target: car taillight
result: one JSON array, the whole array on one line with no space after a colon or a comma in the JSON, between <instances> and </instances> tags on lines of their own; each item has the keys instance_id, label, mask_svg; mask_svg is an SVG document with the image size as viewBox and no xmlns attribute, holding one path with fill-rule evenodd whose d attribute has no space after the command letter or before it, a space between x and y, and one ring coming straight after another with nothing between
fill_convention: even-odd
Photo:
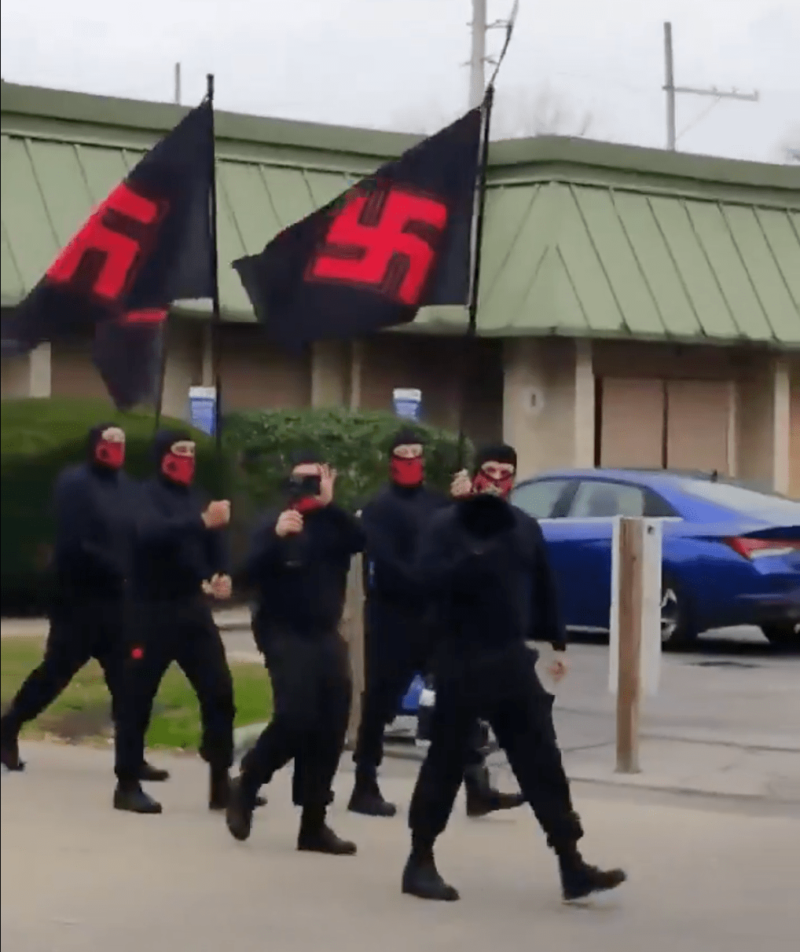
<instances>
[{"instance_id":1,"label":"car taillight","mask_svg":"<svg viewBox=\"0 0 800 952\"><path fill-rule=\"evenodd\" d=\"M775 539L763 539L748 537L733 537L725 540L728 545L741 556L750 560L763 556L774 556L789 553L800 550L800 541Z\"/></svg>"}]
</instances>

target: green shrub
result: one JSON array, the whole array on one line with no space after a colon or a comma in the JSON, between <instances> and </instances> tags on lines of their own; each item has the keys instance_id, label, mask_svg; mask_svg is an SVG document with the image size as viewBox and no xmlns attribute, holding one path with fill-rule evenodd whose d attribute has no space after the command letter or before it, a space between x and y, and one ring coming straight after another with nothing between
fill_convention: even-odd
<instances>
[{"instance_id":1,"label":"green shrub","mask_svg":"<svg viewBox=\"0 0 800 952\"><path fill-rule=\"evenodd\" d=\"M41 613L49 596L51 579L48 569L54 530L51 500L54 481L62 467L85 461L87 432L96 423L108 420L119 424L127 433L126 470L135 477L147 477L154 471L150 449L155 426L152 412L117 413L103 400L53 399L4 400L0 406L0 424L2 529L0 535L0 578L3 614ZM225 468L217 459L213 440L203 434L194 433L198 449L198 479L210 491L223 492L226 484ZM181 421L163 419L163 426L186 426Z\"/></svg>"},{"instance_id":2,"label":"green shrub","mask_svg":"<svg viewBox=\"0 0 800 952\"><path fill-rule=\"evenodd\" d=\"M312 449L320 453L337 471L336 501L344 507L354 512L387 481L389 444L404 422L390 413L366 411L353 412L339 409L309 409L286 411L256 411L230 414L225 420L224 444L232 465L232 477L237 500L243 498L249 506L263 507L279 503L282 497L280 486L289 469L289 457L293 450ZM457 467L458 441L454 434L421 424L411 427L425 437L426 478L431 485L446 490Z\"/></svg>"}]
</instances>

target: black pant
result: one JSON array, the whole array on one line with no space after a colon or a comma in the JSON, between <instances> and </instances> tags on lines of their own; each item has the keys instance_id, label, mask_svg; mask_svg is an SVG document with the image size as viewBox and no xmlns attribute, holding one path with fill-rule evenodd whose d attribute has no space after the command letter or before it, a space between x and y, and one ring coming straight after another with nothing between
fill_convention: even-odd
<instances>
[{"instance_id":1,"label":"black pant","mask_svg":"<svg viewBox=\"0 0 800 952\"><path fill-rule=\"evenodd\" d=\"M310 636L284 631L272 634L260 641L272 682L274 705L273 718L242 763L241 783L246 794L253 797L262 785L269 782L275 772L291 760L295 761L294 801L306 808L325 810L329 802L331 789L344 745L351 703L351 679L347 646L337 631Z\"/></svg>"},{"instance_id":2,"label":"black pant","mask_svg":"<svg viewBox=\"0 0 800 952\"><path fill-rule=\"evenodd\" d=\"M410 808L409 825L413 833L423 841L432 842L445 829L461 783L475 718L482 718L488 721L507 757L524 795L554 850L575 844L582 835L581 823L573 810L568 780L563 767L552 715L553 697L544 688L534 668L534 656L522 643L503 649L487 650L476 649L460 657L444 654L437 666L438 678L437 697L432 716L430 747L419 774Z\"/></svg>"},{"instance_id":3,"label":"black pant","mask_svg":"<svg viewBox=\"0 0 800 952\"><path fill-rule=\"evenodd\" d=\"M414 676L428 672L430 665L430 641L426 620L422 614L405 612L400 606L375 599L368 599L365 608L365 689L362 696L362 708L357 741L353 757L359 775L366 779L374 779L382 762L385 729L396 717L401 702ZM480 749L483 745L484 733L476 719L467 752L467 767L483 766L484 757Z\"/></svg>"},{"instance_id":4,"label":"black pant","mask_svg":"<svg viewBox=\"0 0 800 952\"><path fill-rule=\"evenodd\" d=\"M178 601L142 602L135 609L133 646L126 663L118 712L115 742L115 772L120 781L133 781L136 776L136 764L141 763L154 700L165 672L173 661L179 665L196 693L200 704L202 727L200 754L212 767L220 770L229 768L233 760L233 730L235 714L233 683L223 643L209 607L201 597Z\"/></svg>"},{"instance_id":5,"label":"black pant","mask_svg":"<svg viewBox=\"0 0 800 952\"><path fill-rule=\"evenodd\" d=\"M50 625L43 661L26 679L4 716L4 725L17 732L23 724L34 719L60 695L80 669L93 658L100 662L112 700L112 711L119 695L127 641L125 630L126 619L125 604L122 599L98 599L75 601L61 598L50 612Z\"/></svg>"}]
</instances>

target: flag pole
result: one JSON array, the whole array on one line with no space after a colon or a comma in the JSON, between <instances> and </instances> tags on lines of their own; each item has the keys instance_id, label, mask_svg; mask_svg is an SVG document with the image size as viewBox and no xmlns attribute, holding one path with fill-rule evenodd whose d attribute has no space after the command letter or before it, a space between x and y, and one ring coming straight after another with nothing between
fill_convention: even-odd
<instances>
[{"instance_id":1,"label":"flag pole","mask_svg":"<svg viewBox=\"0 0 800 952\"><path fill-rule=\"evenodd\" d=\"M156 396L155 415L155 424L154 428L156 432L160 429L163 410L163 400L167 361L168 324L169 320L169 311L161 326L161 344L160 363L158 383L158 388Z\"/></svg>"},{"instance_id":2,"label":"flag pole","mask_svg":"<svg viewBox=\"0 0 800 952\"><path fill-rule=\"evenodd\" d=\"M207 96L212 112L211 126L213 143L211 153L210 200L210 224L212 235L212 267L213 277L211 331L212 364L215 392L215 405L214 432L218 458L222 458L222 427L221 344L221 314L219 284L217 229L217 197L216 180L214 106L215 78L210 72L207 76Z\"/></svg>"},{"instance_id":3,"label":"flag pole","mask_svg":"<svg viewBox=\"0 0 800 952\"><path fill-rule=\"evenodd\" d=\"M461 387L459 415L458 458L457 469L462 469L465 463L466 449L465 418L466 413L467 393L471 376L471 358L473 342L477 335L477 315L479 298L483 232L485 213L486 185L489 147L491 113L494 97L494 87L491 83L486 90L481 108L483 116L481 150L478 169L474 234L474 244L468 313L467 329L462 342Z\"/></svg>"}]
</instances>

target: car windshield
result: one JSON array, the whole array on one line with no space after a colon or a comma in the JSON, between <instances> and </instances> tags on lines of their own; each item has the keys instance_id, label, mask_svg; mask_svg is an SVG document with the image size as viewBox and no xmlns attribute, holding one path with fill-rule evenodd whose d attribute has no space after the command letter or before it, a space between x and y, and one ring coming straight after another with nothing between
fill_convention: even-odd
<instances>
[{"instance_id":1,"label":"car windshield","mask_svg":"<svg viewBox=\"0 0 800 952\"><path fill-rule=\"evenodd\" d=\"M785 519L800 520L800 503L779 495L757 491L733 484L698 480L683 480L680 487L689 495L737 512L747 515Z\"/></svg>"}]
</instances>

